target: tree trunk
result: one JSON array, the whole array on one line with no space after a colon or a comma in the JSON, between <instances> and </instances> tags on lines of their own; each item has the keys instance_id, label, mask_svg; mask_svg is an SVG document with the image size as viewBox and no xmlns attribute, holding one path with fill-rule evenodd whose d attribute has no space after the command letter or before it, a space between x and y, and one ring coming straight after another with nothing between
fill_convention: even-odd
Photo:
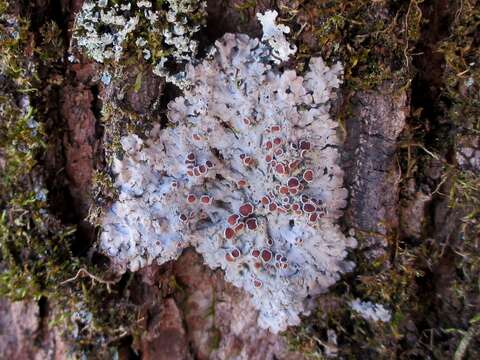
<instances>
[{"instance_id":1,"label":"tree trunk","mask_svg":"<svg viewBox=\"0 0 480 360\"><path fill-rule=\"evenodd\" d=\"M179 259L160 266L153 265L119 277L108 270L94 274L105 282L86 276L82 280L85 287L113 287L99 312L124 311L134 317L121 325L116 337L110 334L99 341L102 328L88 341L81 342L64 333L63 320L52 325L59 312L67 314L64 301L43 291L39 298L13 302L7 298L0 300L0 357L7 359L66 359L70 350L89 358L158 359L300 359L312 357L369 358L478 358L479 347L478 314L480 310L478 283L480 256L478 251L480 144L478 128L480 71L477 64L469 65L466 73L457 72L455 85L450 84L453 66L447 52L454 46L466 57L478 53L479 25L468 23L468 18L480 15L476 1L385 1L381 2L349 1L208 1L206 26L197 36L203 49L227 32L244 33L261 38L261 28L254 14L277 8L283 21L290 26L300 53L286 67L302 69L309 56L316 55L345 64L345 83L331 111L340 123L342 165L350 198L340 223L345 232L354 231L359 246L348 256L357 263L354 272L345 275L331 290L317 299L316 311L285 333L276 335L257 326L257 313L246 293L225 281L221 270L210 270L193 248L185 250ZM80 0L37 0L18 4L7 11L31 20L28 30L37 46L42 45L43 27L53 21L58 25L63 44L61 61L39 65L40 89L34 96L39 118L46 125L49 147L38 159L49 191L49 207L62 224L77 226L71 245L72 255L99 269L108 269L108 261L94 249L98 231L87 218L100 201L96 195L95 174L109 169L109 155L105 144L112 136L101 113L106 102L128 111L131 118L161 120L167 104L179 91L155 75L147 64L129 64L126 78L106 86L99 81L103 67L85 58L74 64L67 61L74 17L84 3ZM384 304L394 316L389 324L368 322L350 309L350 301L357 298ZM463 123L456 120L459 113L466 119ZM473 38L466 45L462 36Z\"/></svg>"}]
</instances>

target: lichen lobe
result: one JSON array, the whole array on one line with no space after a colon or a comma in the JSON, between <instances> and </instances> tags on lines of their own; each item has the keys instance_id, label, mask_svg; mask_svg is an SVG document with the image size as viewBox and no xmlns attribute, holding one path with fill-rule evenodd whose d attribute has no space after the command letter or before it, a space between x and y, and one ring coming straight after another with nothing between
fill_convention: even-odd
<instances>
[{"instance_id":1,"label":"lichen lobe","mask_svg":"<svg viewBox=\"0 0 480 360\"><path fill-rule=\"evenodd\" d=\"M115 159L113 168L120 196L103 220L100 248L120 266L134 271L155 261L160 264L178 257L185 247L194 246L211 268L222 268L228 281L250 293L254 304L259 311L259 325L276 333L300 322L299 314L308 312L306 299L323 292L338 280L341 273L351 270L353 264L345 259L348 247L355 246L355 240L344 235L335 223L345 205L347 192L343 185L343 173L338 164L336 124L329 116L329 103L341 82L342 67L338 64L328 68L320 58L310 59L310 69L303 78L292 71L279 72L271 64L271 50L257 40L241 34L228 34L216 42L216 49L209 58L195 66L190 64L186 69L186 78L192 86L168 105L168 116L171 126L162 130L156 125L145 142L133 134L122 139L125 154L122 160Z\"/></svg>"}]
</instances>

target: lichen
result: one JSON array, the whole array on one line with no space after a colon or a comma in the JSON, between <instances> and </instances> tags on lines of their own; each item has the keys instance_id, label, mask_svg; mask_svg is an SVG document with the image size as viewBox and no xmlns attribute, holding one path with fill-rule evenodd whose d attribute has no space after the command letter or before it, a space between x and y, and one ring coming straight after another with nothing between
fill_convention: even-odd
<instances>
[{"instance_id":1,"label":"lichen","mask_svg":"<svg viewBox=\"0 0 480 360\"><path fill-rule=\"evenodd\" d=\"M47 19L40 21L33 21L16 13L18 2L0 0L0 270L0 298L12 301L37 301L48 309L48 314L41 315L42 333L57 325L59 332L71 347L67 350L80 353L87 349L94 349L95 358L102 358L102 349L110 345L110 340L133 330L135 323L133 307L127 296L118 291L119 286L113 284L109 287L93 282L88 278L67 282L82 268L87 268L89 272L105 274L86 257L81 256L73 250L77 239L76 225L58 217L61 204L58 194L61 183L66 183L64 171L54 172L52 163L62 162L62 155L55 157L58 144L63 135L63 123L51 109L62 81L60 70L65 49L60 30L56 23ZM81 324L71 313L81 310L92 314L92 322ZM26 14L34 13L35 4L25 2L22 6Z\"/></svg>"},{"instance_id":2,"label":"lichen","mask_svg":"<svg viewBox=\"0 0 480 360\"><path fill-rule=\"evenodd\" d=\"M2 1L0 5L5 11L0 13L0 146L0 185L0 295L17 301L29 297L38 299L58 280L64 269L67 273L71 265L65 262L66 256L70 261L70 250L62 244L69 239L74 231L73 227L65 226L49 212L45 180L39 165L39 157L47 149L47 136L44 124L33 104L37 100L33 87L38 85L38 63L27 49L35 46L30 38L28 21L5 10L11 5Z\"/></svg>"},{"instance_id":3,"label":"lichen","mask_svg":"<svg viewBox=\"0 0 480 360\"><path fill-rule=\"evenodd\" d=\"M351 308L358 313L364 318L368 320L387 322L389 322L391 318L391 314L382 304L378 304L367 301L362 301L359 299L354 299L350 304Z\"/></svg>"},{"instance_id":4,"label":"lichen","mask_svg":"<svg viewBox=\"0 0 480 360\"><path fill-rule=\"evenodd\" d=\"M272 49L272 55L274 58L275 63L280 63L288 60L289 56L295 54L297 50L295 46L290 44L285 37L285 34L290 34L290 29L288 26L276 24L276 19L279 13L270 10L263 13L265 14L257 13L257 17L262 24L263 32L262 40L267 42Z\"/></svg>"},{"instance_id":5,"label":"lichen","mask_svg":"<svg viewBox=\"0 0 480 360\"><path fill-rule=\"evenodd\" d=\"M341 273L351 270L354 264L345 260L347 248L355 245L354 239L345 237L335 223L346 203L347 190L342 187L343 173L338 164L336 122L329 117L329 101L335 97L334 89L339 87L342 68L338 63L329 69L319 57L310 60L310 69L303 79L293 71L279 72L268 63L272 59L270 49L245 35L228 34L216 43L216 50L210 58L195 66L190 64L186 69L186 78L193 86L168 105L169 128L156 126L145 141L134 135L125 136L121 141L125 153L122 160L115 158L113 168L120 196L103 219L100 247L119 266L134 271L153 262L162 263L177 258L185 247L194 245L211 268L223 268L227 280L251 294L253 303L259 310L259 325L277 332L300 322L299 313L308 312L307 298L323 292L338 280Z\"/></svg>"},{"instance_id":6,"label":"lichen","mask_svg":"<svg viewBox=\"0 0 480 360\"><path fill-rule=\"evenodd\" d=\"M149 1L105 1L86 1L76 18L73 40L92 59L100 63L111 63L118 64L133 53L145 61L154 65L158 73L167 74L164 63L170 60L179 64L192 59L197 53L198 42L192 38L200 29L204 23L206 2L191 0L167 0L167 10L157 3ZM70 60L76 60L73 55Z\"/></svg>"}]
</instances>

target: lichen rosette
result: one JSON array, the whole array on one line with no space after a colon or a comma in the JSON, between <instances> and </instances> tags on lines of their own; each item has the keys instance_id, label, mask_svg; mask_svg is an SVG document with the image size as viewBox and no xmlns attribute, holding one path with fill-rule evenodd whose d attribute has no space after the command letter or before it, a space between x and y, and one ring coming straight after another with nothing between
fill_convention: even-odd
<instances>
[{"instance_id":1,"label":"lichen rosette","mask_svg":"<svg viewBox=\"0 0 480 360\"><path fill-rule=\"evenodd\" d=\"M100 246L118 265L136 270L155 261L160 264L178 257L184 247L194 246L211 268L222 268L228 281L250 293L254 304L259 311L259 325L277 332L299 322L299 314L307 311L306 299L324 291L338 280L342 273L351 269L354 264L345 260L347 248L355 245L354 239L345 236L335 223L345 205L347 192L343 185L343 173L339 165L337 123L329 117L329 103L340 84L341 67L338 63L329 69L320 58L311 58L309 71L302 77L291 71L280 72L271 66L269 47L245 35L228 34L218 41L210 57L197 65L187 65L186 77L192 86L168 105L169 126L165 128L155 127L144 142L135 134L121 139L125 154L122 160L116 159L113 167L120 196L104 218Z\"/></svg>"}]
</instances>

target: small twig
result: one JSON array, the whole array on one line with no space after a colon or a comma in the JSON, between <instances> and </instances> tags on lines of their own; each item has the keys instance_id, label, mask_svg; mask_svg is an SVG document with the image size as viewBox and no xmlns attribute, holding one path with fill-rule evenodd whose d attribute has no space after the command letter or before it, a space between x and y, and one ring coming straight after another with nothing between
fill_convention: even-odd
<instances>
[{"instance_id":1,"label":"small twig","mask_svg":"<svg viewBox=\"0 0 480 360\"><path fill-rule=\"evenodd\" d=\"M403 145L400 146L403 148L405 147L409 148L411 146L415 146L420 148L421 149L433 158L437 160L440 160L439 156L433 153L424 147L422 144L418 143L407 143Z\"/></svg>"},{"instance_id":2,"label":"small twig","mask_svg":"<svg viewBox=\"0 0 480 360\"><path fill-rule=\"evenodd\" d=\"M111 289L110 286L116 283L114 282L116 281L110 281L102 279L92 274L87 270L85 268L81 268L74 277L66 280L60 283L60 285L64 285L70 282L71 282L75 281L81 277L89 277L92 281L93 282L97 281L98 283L105 284L107 288L107 290L110 294Z\"/></svg>"},{"instance_id":3,"label":"small twig","mask_svg":"<svg viewBox=\"0 0 480 360\"><path fill-rule=\"evenodd\" d=\"M470 69L466 69L466 70L460 72L455 75L458 77L460 77L464 75L470 71Z\"/></svg>"},{"instance_id":4,"label":"small twig","mask_svg":"<svg viewBox=\"0 0 480 360\"><path fill-rule=\"evenodd\" d=\"M456 12L454 20L454 24L458 24L461 14L462 16L463 8L463 0L460 0L460 5Z\"/></svg>"},{"instance_id":5,"label":"small twig","mask_svg":"<svg viewBox=\"0 0 480 360\"><path fill-rule=\"evenodd\" d=\"M439 191L442 185L446 182L447 178L447 176L445 176L437 186L433 192L432 191L431 196L435 195L438 192L440 195L445 196L445 194L441 193L439 192L441 191Z\"/></svg>"},{"instance_id":6,"label":"small twig","mask_svg":"<svg viewBox=\"0 0 480 360\"><path fill-rule=\"evenodd\" d=\"M297 31L293 37L294 39L298 39L299 36L309 24L305 23L304 22L301 26L301 28Z\"/></svg>"},{"instance_id":7,"label":"small twig","mask_svg":"<svg viewBox=\"0 0 480 360\"><path fill-rule=\"evenodd\" d=\"M465 356L469 345L476 335L478 330L477 326L473 325L472 325L464 335L464 336L461 340L454 354L454 360L462 360Z\"/></svg>"},{"instance_id":8,"label":"small twig","mask_svg":"<svg viewBox=\"0 0 480 360\"><path fill-rule=\"evenodd\" d=\"M404 27L406 44L404 50L404 55L406 62L406 66L407 70L409 69L410 65L409 56L408 51L409 53L409 17L411 13L412 8L412 4L413 4L420 15L420 19L422 17L422 13L420 8L416 0L411 0L409 4L405 18L405 29Z\"/></svg>"},{"instance_id":9,"label":"small twig","mask_svg":"<svg viewBox=\"0 0 480 360\"><path fill-rule=\"evenodd\" d=\"M130 333L125 330L121 330L122 332L117 336L113 338L109 339L108 344L111 344L116 342L125 337L129 335Z\"/></svg>"}]
</instances>

